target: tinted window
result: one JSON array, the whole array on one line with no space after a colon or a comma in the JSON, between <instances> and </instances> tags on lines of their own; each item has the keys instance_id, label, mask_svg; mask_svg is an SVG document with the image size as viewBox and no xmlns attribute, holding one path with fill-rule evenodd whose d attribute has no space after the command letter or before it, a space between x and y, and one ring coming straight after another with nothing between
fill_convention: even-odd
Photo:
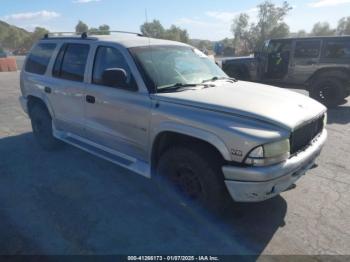
<instances>
[{"instance_id":1,"label":"tinted window","mask_svg":"<svg viewBox=\"0 0 350 262\"><path fill-rule=\"evenodd\" d=\"M295 56L297 58L316 58L319 56L320 48L320 41L300 41L296 43Z\"/></svg>"},{"instance_id":2,"label":"tinted window","mask_svg":"<svg viewBox=\"0 0 350 262\"><path fill-rule=\"evenodd\" d=\"M69 80L82 82L84 78L85 69L89 51L89 45L81 44L67 44L62 47L57 57L53 71L53 75L57 77Z\"/></svg>"},{"instance_id":3,"label":"tinted window","mask_svg":"<svg viewBox=\"0 0 350 262\"><path fill-rule=\"evenodd\" d=\"M32 73L43 75L46 71L48 65L54 50L55 50L56 46L56 44L50 43L43 43L36 46L35 46L31 53L29 55L26 62L25 71Z\"/></svg>"},{"instance_id":4,"label":"tinted window","mask_svg":"<svg viewBox=\"0 0 350 262\"><path fill-rule=\"evenodd\" d=\"M271 41L268 47L268 53L280 53L290 51L291 47L291 41L287 41L283 40L285 41Z\"/></svg>"},{"instance_id":5,"label":"tinted window","mask_svg":"<svg viewBox=\"0 0 350 262\"><path fill-rule=\"evenodd\" d=\"M324 46L323 57L328 58L350 58L350 40L347 41L343 40L333 40L331 41L327 41Z\"/></svg>"},{"instance_id":6,"label":"tinted window","mask_svg":"<svg viewBox=\"0 0 350 262\"><path fill-rule=\"evenodd\" d=\"M55 62L53 69L53 76L58 77L60 77L62 63L65 51L66 51L67 45L68 44L64 44L61 48Z\"/></svg>"},{"instance_id":7,"label":"tinted window","mask_svg":"<svg viewBox=\"0 0 350 262\"><path fill-rule=\"evenodd\" d=\"M97 48L95 59L93 73L92 83L100 85L104 84L103 83L102 77L104 70L112 68L120 68L124 69L127 73L128 77L128 83L130 83L131 72L124 57L123 56L117 49L109 47L104 47L102 46Z\"/></svg>"}]
</instances>

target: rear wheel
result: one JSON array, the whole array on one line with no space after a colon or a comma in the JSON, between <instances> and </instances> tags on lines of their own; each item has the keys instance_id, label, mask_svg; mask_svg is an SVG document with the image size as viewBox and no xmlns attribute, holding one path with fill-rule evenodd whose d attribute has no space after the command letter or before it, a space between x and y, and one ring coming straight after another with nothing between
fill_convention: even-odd
<instances>
[{"instance_id":1,"label":"rear wheel","mask_svg":"<svg viewBox=\"0 0 350 262\"><path fill-rule=\"evenodd\" d=\"M174 147L167 150L160 158L157 168L157 178L161 181L174 193L192 204L206 207L217 212L223 212L229 201L228 193L224 183L224 178L220 167L220 163L214 160L215 158L211 157L211 159L203 154L201 154L194 150L184 147Z\"/></svg>"},{"instance_id":2,"label":"rear wheel","mask_svg":"<svg viewBox=\"0 0 350 262\"><path fill-rule=\"evenodd\" d=\"M46 107L40 104L35 104L30 110L30 116L32 128L34 136L39 144L43 149L51 151L57 148L62 143L53 136L52 127L52 119Z\"/></svg>"},{"instance_id":3,"label":"rear wheel","mask_svg":"<svg viewBox=\"0 0 350 262\"><path fill-rule=\"evenodd\" d=\"M320 102L326 106L330 108L335 107L342 103L344 99L346 96L344 89L343 82L338 79L334 78L320 78L313 83L310 90L310 97Z\"/></svg>"}]
</instances>

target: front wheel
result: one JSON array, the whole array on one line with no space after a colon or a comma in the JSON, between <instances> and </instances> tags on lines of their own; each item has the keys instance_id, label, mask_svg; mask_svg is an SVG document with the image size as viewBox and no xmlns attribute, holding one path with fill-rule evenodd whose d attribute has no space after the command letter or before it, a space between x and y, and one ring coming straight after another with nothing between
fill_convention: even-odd
<instances>
[{"instance_id":1,"label":"front wheel","mask_svg":"<svg viewBox=\"0 0 350 262\"><path fill-rule=\"evenodd\" d=\"M342 102L346 96L344 90L343 83L339 80L335 78L319 78L321 79L315 81L311 87L310 92L310 97L320 102L329 108L332 108L337 106L342 103Z\"/></svg>"},{"instance_id":2,"label":"front wheel","mask_svg":"<svg viewBox=\"0 0 350 262\"><path fill-rule=\"evenodd\" d=\"M174 147L167 150L161 157L157 169L157 178L159 178L177 194L193 204L203 206L215 211L220 212L224 211L229 201L228 193L224 183L224 178L218 162L214 161L215 157L210 158L191 149L184 147Z\"/></svg>"}]
</instances>

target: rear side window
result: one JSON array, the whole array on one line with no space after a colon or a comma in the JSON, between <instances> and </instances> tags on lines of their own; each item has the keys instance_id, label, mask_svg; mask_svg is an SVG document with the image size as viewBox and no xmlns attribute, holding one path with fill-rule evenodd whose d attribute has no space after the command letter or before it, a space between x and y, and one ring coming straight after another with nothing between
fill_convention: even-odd
<instances>
[{"instance_id":1,"label":"rear side window","mask_svg":"<svg viewBox=\"0 0 350 262\"><path fill-rule=\"evenodd\" d=\"M42 75L45 74L46 70L56 46L56 44L52 43L41 43L34 47L32 51L29 55L26 62L25 71L31 73Z\"/></svg>"},{"instance_id":2,"label":"rear side window","mask_svg":"<svg viewBox=\"0 0 350 262\"><path fill-rule=\"evenodd\" d=\"M337 59L341 58L350 59L350 40L344 41L346 40L329 40L331 41L327 41L324 46L323 57L326 58L333 58Z\"/></svg>"},{"instance_id":3,"label":"rear side window","mask_svg":"<svg viewBox=\"0 0 350 262\"><path fill-rule=\"evenodd\" d=\"M62 47L56 59L53 71L53 75L56 77L68 80L82 82L84 78L85 69L90 48L89 45L83 44L66 44L62 46Z\"/></svg>"},{"instance_id":4,"label":"rear side window","mask_svg":"<svg viewBox=\"0 0 350 262\"><path fill-rule=\"evenodd\" d=\"M294 57L297 58L316 58L319 56L320 52L320 41L316 40L311 40L313 41L298 41L296 44L295 53Z\"/></svg>"}]
</instances>

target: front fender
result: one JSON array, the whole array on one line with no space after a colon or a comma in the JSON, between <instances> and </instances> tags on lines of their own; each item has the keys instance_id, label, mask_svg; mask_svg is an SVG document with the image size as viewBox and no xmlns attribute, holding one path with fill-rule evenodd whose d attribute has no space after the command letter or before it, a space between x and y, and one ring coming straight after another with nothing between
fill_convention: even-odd
<instances>
[{"instance_id":1,"label":"front fender","mask_svg":"<svg viewBox=\"0 0 350 262\"><path fill-rule=\"evenodd\" d=\"M164 132L172 132L181 134L185 135L202 140L211 144L220 152L224 159L228 161L232 161L230 152L225 144L218 136L213 133L197 128L182 124L169 122L164 122L166 123L161 123L158 127L153 130L151 138L154 142L158 135Z\"/></svg>"}]
</instances>

